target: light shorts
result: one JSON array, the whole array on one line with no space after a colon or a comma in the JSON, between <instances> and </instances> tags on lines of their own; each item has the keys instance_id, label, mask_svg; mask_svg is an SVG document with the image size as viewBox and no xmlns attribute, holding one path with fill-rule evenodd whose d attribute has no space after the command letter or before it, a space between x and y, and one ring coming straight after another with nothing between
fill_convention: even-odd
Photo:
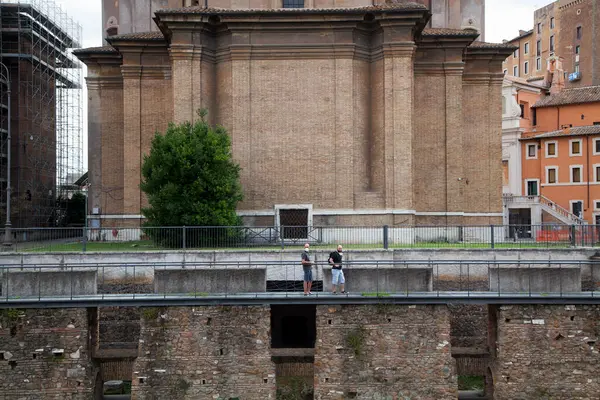
<instances>
[{"instance_id":1,"label":"light shorts","mask_svg":"<svg viewBox=\"0 0 600 400\"><path fill-rule=\"evenodd\" d=\"M345 279L343 271L340 269L332 269L332 285L340 285L345 283Z\"/></svg>"}]
</instances>

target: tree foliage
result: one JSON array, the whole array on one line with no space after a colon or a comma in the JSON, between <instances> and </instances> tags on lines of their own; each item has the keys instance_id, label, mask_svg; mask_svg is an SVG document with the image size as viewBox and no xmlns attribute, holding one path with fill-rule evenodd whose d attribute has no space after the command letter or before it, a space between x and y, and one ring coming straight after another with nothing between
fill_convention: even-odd
<instances>
[{"instance_id":1,"label":"tree foliage","mask_svg":"<svg viewBox=\"0 0 600 400\"><path fill-rule=\"evenodd\" d=\"M205 120L206 112L199 111L200 118L196 123L170 124L165 134L157 133L152 141L150 153L144 157L142 168L142 178L141 188L147 195L149 207L141 209L148 227L187 226L197 227L202 226L238 226L241 222L236 213L236 205L243 199L239 180L240 168L232 159L231 142L226 130L220 126L213 127Z\"/></svg>"}]
</instances>

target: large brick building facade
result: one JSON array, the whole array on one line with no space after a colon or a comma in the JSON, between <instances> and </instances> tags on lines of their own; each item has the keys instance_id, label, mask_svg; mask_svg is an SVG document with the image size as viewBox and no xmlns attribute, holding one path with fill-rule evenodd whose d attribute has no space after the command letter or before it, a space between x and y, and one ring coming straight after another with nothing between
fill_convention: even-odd
<instances>
[{"instance_id":1,"label":"large brick building facade","mask_svg":"<svg viewBox=\"0 0 600 400\"><path fill-rule=\"evenodd\" d=\"M157 11L155 20L160 32L117 35L107 38L110 45L76 52L88 66L90 206L91 215L104 226L128 226L140 224L140 209L146 201L139 188L141 164L155 131L164 131L168 123L194 120L198 108L208 108L211 122L225 126L231 134L234 158L242 166L241 179L245 197L238 209L247 224L261 226L279 225L283 210L302 209L308 225L441 224L481 224L502 222L501 117L502 61L514 50L513 46L475 41L480 34L472 29L426 28L433 15L423 4L404 2L349 8L331 4L323 8L289 9L234 9L190 7Z\"/></svg>"}]
</instances>

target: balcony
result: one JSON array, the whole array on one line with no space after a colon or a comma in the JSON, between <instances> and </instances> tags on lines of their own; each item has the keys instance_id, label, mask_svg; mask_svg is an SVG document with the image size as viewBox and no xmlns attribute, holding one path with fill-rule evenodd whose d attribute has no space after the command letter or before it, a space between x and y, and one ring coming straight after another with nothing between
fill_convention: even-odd
<instances>
[{"instance_id":1,"label":"balcony","mask_svg":"<svg viewBox=\"0 0 600 400\"><path fill-rule=\"evenodd\" d=\"M581 72L574 72L570 74L569 74L568 78L569 82L579 81L581 78Z\"/></svg>"}]
</instances>

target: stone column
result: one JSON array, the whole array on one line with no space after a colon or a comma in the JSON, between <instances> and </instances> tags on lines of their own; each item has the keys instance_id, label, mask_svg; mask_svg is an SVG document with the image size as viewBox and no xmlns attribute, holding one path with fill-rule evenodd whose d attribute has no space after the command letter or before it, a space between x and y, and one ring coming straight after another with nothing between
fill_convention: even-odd
<instances>
[{"instance_id":1,"label":"stone column","mask_svg":"<svg viewBox=\"0 0 600 400\"><path fill-rule=\"evenodd\" d=\"M141 192L139 187L141 176L141 77L142 66L138 65L124 65L121 67L123 79L124 101L124 128L123 137L124 159L124 205L123 210L124 214L129 214L138 215L140 212L141 200Z\"/></svg>"},{"instance_id":2,"label":"stone column","mask_svg":"<svg viewBox=\"0 0 600 400\"><path fill-rule=\"evenodd\" d=\"M173 95L174 109L174 123L182 123L186 121L193 121L195 113L194 106L194 83L195 79L201 79L201 77L193 78L194 72L193 63L194 53L194 46L191 44L179 44L173 43L170 48L170 53L172 64ZM199 69L196 73L200 73Z\"/></svg>"}]
</instances>

